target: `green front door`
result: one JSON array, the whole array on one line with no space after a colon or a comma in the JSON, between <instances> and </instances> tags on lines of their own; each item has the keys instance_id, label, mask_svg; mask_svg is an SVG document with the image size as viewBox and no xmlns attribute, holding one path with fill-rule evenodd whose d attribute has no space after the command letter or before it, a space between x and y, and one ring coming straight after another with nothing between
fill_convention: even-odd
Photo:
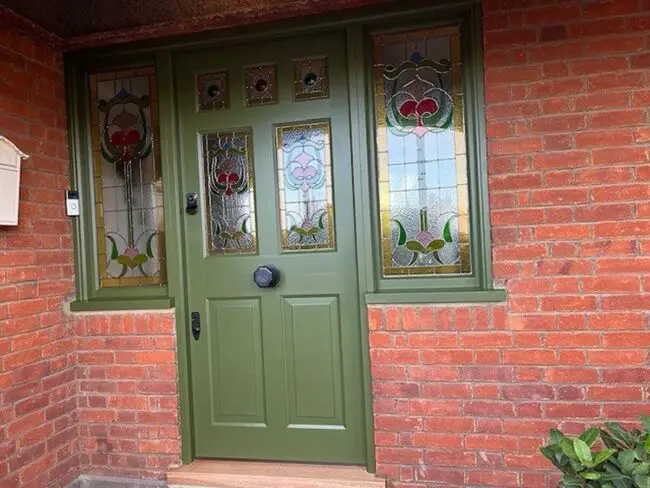
<instances>
[{"instance_id":1,"label":"green front door","mask_svg":"<svg viewBox=\"0 0 650 488\"><path fill-rule=\"evenodd\" d=\"M190 339L194 431L197 457L278 460L362 464L366 463L360 317L356 271L349 105L344 34L339 32L205 49L176 55L175 71L183 192L198 194L198 212L185 215L184 238L186 247L187 291L190 310L201 323L200 337ZM274 278L271 266L280 274L276 286L264 287L266 278Z\"/></svg>"}]
</instances>

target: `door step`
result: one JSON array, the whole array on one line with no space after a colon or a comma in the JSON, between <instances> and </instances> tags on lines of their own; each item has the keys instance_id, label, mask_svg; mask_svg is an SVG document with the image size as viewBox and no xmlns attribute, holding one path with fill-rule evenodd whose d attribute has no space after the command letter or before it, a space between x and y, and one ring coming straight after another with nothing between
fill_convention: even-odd
<instances>
[{"instance_id":1,"label":"door step","mask_svg":"<svg viewBox=\"0 0 650 488\"><path fill-rule=\"evenodd\" d=\"M197 460L190 464L167 472L167 482L169 488L311 488L386 488L386 481L369 473L362 467L322 465L292 464L257 462L247 462L204 460Z\"/></svg>"}]
</instances>

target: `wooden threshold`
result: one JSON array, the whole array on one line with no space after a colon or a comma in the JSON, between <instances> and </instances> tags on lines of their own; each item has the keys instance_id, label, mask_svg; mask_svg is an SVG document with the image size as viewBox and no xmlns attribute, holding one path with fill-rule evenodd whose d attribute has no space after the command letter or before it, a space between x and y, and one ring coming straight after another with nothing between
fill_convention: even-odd
<instances>
[{"instance_id":1,"label":"wooden threshold","mask_svg":"<svg viewBox=\"0 0 650 488\"><path fill-rule=\"evenodd\" d=\"M327 465L293 464L258 462L205 460L197 460L190 464L167 472L167 482L170 488L196 488L200 487L221 488L386 488L386 481L369 473L362 467Z\"/></svg>"}]
</instances>

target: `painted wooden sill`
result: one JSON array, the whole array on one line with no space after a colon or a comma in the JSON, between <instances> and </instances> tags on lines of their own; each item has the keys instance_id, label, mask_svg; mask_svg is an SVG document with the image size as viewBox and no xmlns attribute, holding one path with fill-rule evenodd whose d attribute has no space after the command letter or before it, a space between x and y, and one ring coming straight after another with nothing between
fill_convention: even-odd
<instances>
[{"instance_id":1,"label":"painted wooden sill","mask_svg":"<svg viewBox=\"0 0 650 488\"><path fill-rule=\"evenodd\" d=\"M369 293L365 295L365 300L368 305L397 305L420 304L462 304L485 303L492 303L505 302L506 298L506 292L502 289L495 289L491 290L454 290L423 292L424 291L409 291Z\"/></svg>"},{"instance_id":2,"label":"painted wooden sill","mask_svg":"<svg viewBox=\"0 0 650 488\"><path fill-rule=\"evenodd\" d=\"M119 311L163 310L174 308L174 299L170 297L166 298L145 298L123 299L111 298L113 299L93 299L85 301L81 301L77 300L70 303L69 306L71 312Z\"/></svg>"}]
</instances>

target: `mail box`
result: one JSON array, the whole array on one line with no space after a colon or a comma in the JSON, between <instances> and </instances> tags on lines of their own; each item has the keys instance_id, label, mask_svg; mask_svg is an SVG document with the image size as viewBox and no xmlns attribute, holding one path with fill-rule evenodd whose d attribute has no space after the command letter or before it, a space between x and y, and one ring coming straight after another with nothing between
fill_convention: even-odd
<instances>
[{"instance_id":1,"label":"mail box","mask_svg":"<svg viewBox=\"0 0 650 488\"><path fill-rule=\"evenodd\" d=\"M0 135L0 226L14 226L18 224L19 193L21 160L29 157L20 151L14 144L4 137Z\"/></svg>"}]
</instances>

